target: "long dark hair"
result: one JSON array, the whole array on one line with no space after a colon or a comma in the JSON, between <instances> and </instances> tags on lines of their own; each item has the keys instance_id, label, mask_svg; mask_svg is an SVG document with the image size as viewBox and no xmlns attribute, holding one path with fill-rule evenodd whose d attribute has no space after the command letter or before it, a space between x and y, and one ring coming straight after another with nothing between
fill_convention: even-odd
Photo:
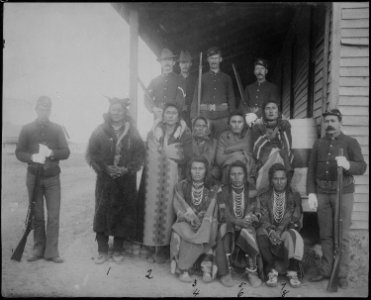
<instances>
[{"instance_id":1,"label":"long dark hair","mask_svg":"<svg viewBox=\"0 0 371 300\"><path fill-rule=\"evenodd\" d=\"M292 175L290 171L286 169L286 167L281 163L275 163L270 167L268 175L269 175L269 183L272 188L273 186L273 181L272 183L273 177L276 171L284 171L287 179L287 184L285 189L288 190L290 189L290 184L292 177Z\"/></svg>"},{"instance_id":2,"label":"long dark hair","mask_svg":"<svg viewBox=\"0 0 371 300\"><path fill-rule=\"evenodd\" d=\"M230 178L230 174L233 167L239 167L243 169L245 177L244 178L244 185L246 189L249 185L247 180L248 178L248 173L247 169L246 164L239 160L238 160L234 162L228 167L228 176L227 181L229 189L231 189L232 185L231 179Z\"/></svg>"},{"instance_id":3,"label":"long dark hair","mask_svg":"<svg viewBox=\"0 0 371 300\"><path fill-rule=\"evenodd\" d=\"M204 183L205 187L210 187L210 183L211 183L210 179L209 168L209 164L207 160L204 156L193 156L187 165L187 178L186 176L188 182L192 183L193 180L192 179L191 171L192 165L194 162L199 162L204 164L206 170L204 179Z\"/></svg>"}]
</instances>

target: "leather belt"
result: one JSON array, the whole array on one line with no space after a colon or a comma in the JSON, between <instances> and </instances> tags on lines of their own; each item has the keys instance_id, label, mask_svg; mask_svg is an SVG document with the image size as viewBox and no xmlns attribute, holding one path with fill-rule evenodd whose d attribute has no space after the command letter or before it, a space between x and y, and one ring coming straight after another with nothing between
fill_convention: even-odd
<instances>
[{"instance_id":1,"label":"leather belt","mask_svg":"<svg viewBox=\"0 0 371 300\"><path fill-rule=\"evenodd\" d=\"M201 104L200 106L200 110L207 111L224 111L228 110L228 103L225 103L221 104Z\"/></svg>"}]
</instances>

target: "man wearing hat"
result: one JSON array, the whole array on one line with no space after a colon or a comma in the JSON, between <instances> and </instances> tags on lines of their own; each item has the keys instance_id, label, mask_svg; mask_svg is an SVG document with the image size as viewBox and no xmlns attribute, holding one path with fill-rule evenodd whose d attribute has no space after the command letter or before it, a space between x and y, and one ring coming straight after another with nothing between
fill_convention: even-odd
<instances>
[{"instance_id":1,"label":"man wearing hat","mask_svg":"<svg viewBox=\"0 0 371 300\"><path fill-rule=\"evenodd\" d=\"M228 124L227 124L229 112L235 110L235 98L232 80L230 76L220 70L220 64L222 61L222 57L221 50L217 47L213 47L207 50L207 59L209 64L210 70L202 75L201 95L200 104L200 115L210 120L212 137L218 138L223 131L227 128ZM194 119L197 115L198 107L198 84L197 82L194 94L191 111L191 119Z\"/></svg>"},{"instance_id":2,"label":"man wearing hat","mask_svg":"<svg viewBox=\"0 0 371 300\"><path fill-rule=\"evenodd\" d=\"M60 125L49 121L52 103L50 98L42 95L38 100L36 106L37 119L33 122L22 127L19 137L15 153L18 160L28 163L27 176L26 183L29 195L29 201L35 202L34 211L34 240L33 255L27 260L31 262L43 258L58 263L62 263L63 259L59 257L58 246L59 224L60 204L61 196L59 160L63 160L69 158L70 152L63 130ZM47 225L45 231L44 206L44 196L46 201L47 213ZM33 200L33 195L36 195Z\"/></svg>"},{"instance_id":3,"label":"man wearing hat","mask_svg":"<svg viewBox=\"0 0 371 300\"><path fill-rule=\"evenodd\" d=\"M185 97L185 90L182 84L181 77L173 72L173 68L176 62L175 60L176 56L169 49L165 48L161 52L160 56L158 59L161 65L162 74L152 80L149 85L147 89L148 95L146 94L144 99L145 105L150 112L154 113L156 120L161 119L162 114L162 110L165 104L170 103L176 104L181 111L184 105Z\"/></svg>"},{"instance_id":4,"label":"man wearing hat","mask_svg":"<svg viewBox=\"0 0 371 300\"><path fill-rule=\"evenodd\" d=\"M258 118L262 117L262 105L269 100L280 102L280 99L277 86L274 84L266 80L266 76L268 72L268 65L265 59L257 58L254 63L254 74L257 80L257 81L251 84L246 86L245 91L245 99L246 103L241 102L240 106L244 111L246 113L252 113L256 114Z\"/></svg>"},{"instance_id":5,"label":"man wearing hat","mask_svg":"<svg viewBox=\"0 0 371 300\"><path fill-rule=\"evenodd\" d=\"M182 116L186 123L189 128L192 128L190 117L190 113L191 105L194 93L197 77L189 73L192 65L192 57L190 53L186 50L181 52L179 58L180 76L182 81L182 85L185 89L185 93L186 95L184 108L183 106Z\"/></svg>"},{"instance_id":6,"label":"man wearing hat","mask_svg":"<svg viewBox=\"0 0 371 300\"><path fill-rule=\"evenodd\" d=\"M357 140L342 133L341 128L342 115L338 109L333 109L323 113L325 132L325 136L317 140L314 145L311 153L308 170L307 184L308 200L309 206L313 209L317 208L318 220L320 231L321 244L323 253L321 267L318 274L310 279L310 281L320 281L330 276L333 263L333 252L334 248L333 239L333 218L336 200L337 174L337 167L343 167L343 176L342 197L340 205L340 217L342 220L341 237L342 253L339 268L339 286L342 288L348 288L347 275L349 272L349 250L351 217L353 208L354 194L354 180L353 175L361 175L365 172L367 167L362 154L360 146ZM339 155L339 149L343 149L343 155Z\"/></svg>"}]
</instances>

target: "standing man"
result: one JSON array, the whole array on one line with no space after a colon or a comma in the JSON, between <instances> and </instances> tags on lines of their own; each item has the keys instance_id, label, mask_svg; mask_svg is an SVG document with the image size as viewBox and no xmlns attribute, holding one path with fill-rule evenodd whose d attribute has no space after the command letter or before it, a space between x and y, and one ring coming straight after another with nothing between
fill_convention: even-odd
<instances>
[{"instance_id":1,"label":"standing man","mask_svg":"<svg viewBox=\"0 0 371 300\"><path fill-rule=\"evenodd\" d=\"M37 119L33 122L24 126L21 131L15 153L18 160L28 163L27 176L26 182L30 201L35 201L34 214L34 240L33 255L27 260L31 262L43 258L58 263L62 263L63 259L59 257L58 245L60 204L61 196L59 160L68 159L70 152L63 130L60 125L53 123L49 121L52 103L50 98L46 96L41 96L38 100L36 106ZM47 211L47 225L45 231L44 206L44 198L45 196ZM36 199L31 199L35 188L37 189L36 193ZM39 185L35 187L36 176L39 176Z\"/></svg>"},{"instance_id":2,"label":"standing man","mask_svg":"<svg viewBox=\"0 0 371 300\"><path fill-rule=\"evenodd\" d=\"M268 100L276 102L280 102L280 97L278 91L278 89L276 85L266 80L266 76L268 73L268 65L265 59L257 58L254 63L254 74L257 80L257 81L251 84L246 86L245 91L245 99L246 103L241 102L240 106L244 111L246 113L254 113L258 118L262 117L262 107Z\"/></svg>"},{"instance_id":3,"label":"standing man","mask_svg":"<svg viewBox=\"0 0 371 300\"><path fill-rule=\"evenodd\" d=\"M175 60L176 56L169 49L165 48L161 51L160 57L158 59L161 65L161 70L162 74L152 80L149 85L147 89L148 95L146 93L144 101L145 105L149 111L153 113L155 118L155 122L162 119L162 113L164 105L168 103L172 103L181 109L183 108L185 99L185 91L182 85L181 77L173 72L173 68L176 62Z\"/></svg>"},{"instance_id":4,"label":"standing man","mask_svg":"<svg viewBox=\"0 0 371 300\"><path fill-rule=\"evenodd\" d=\"M333 223L334 208L336 203L337 171L337 167L343 167L343 173L342 201L340 204L340 217L342 220L341 237L342 252L338 275L339 279L339 286L342 288L348 288L347 275L349 272L349 252L350 234L351 216L353 208L354 194L354 180L353 175L362 175L366 170L366 164L362 155L360 146L356 139L343 134L341 131L341 123L342 117L341 113L337 108L323 113L325 130L326 133L324 137L317 140L314 144L310 159L308 171L307 188L309 196L309 206L313 209L317 208L318 219L320 231L320 236L323 254L321 268L318 275L310 278L310 281L320 281L330 276L333 263ZM339 148L344 150L343 156L339 156Z\"/></svg>"},{"instance_id":5,"label":"standing man","mask_svg":"<svg viewBox=\"0 0 371 300\"><path fill-rule=\"evenodd\" d=\"M201 95L200 104L200 115L210 120L212 137L218 138L223 131L227 128L227 123L230 112L235 110L235 98L232 80L230 76L220 70L220 63L223 61L221 51L218 47L213 47L207 50L207 59L209 64L210 70L202 75ZM193 119L197 116L198 94L198 84L197 82L193 99L191 111L191 119Z\"/></svg>"},{"instance_id":6,"label":"standing man","mask_svg":"<svg viewBox=\"0 0 371 300\"><path fill-rule=\"evenodd\" d=\"M184 86L186 96L185 97L185 104L183 107L182 116L186 123L189 128L192 128L192 124L191 122L190 115L191 105L194 93L197 77L190 74L190 70L192 65L192 57L188 51L181 51L179 58L180 75L183 88Z\"/></svg>"}]
</instances>

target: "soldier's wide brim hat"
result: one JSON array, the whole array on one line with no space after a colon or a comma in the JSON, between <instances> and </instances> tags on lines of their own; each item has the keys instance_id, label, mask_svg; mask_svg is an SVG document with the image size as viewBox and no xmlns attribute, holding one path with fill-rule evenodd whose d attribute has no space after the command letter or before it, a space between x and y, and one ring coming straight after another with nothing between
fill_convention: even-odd
<instances>
[{"instance_id":1,"label":"soldier's wide brim hat","mask_svg":"<svg viewBox=\"0 0 371 300\"><path fill-rule=\"evenodd\" d=\"M341 119L342 121L342 115L339 109L330 109L332 110L328 110L321 115L324 117L325 117L329 115L333 115L338 117L340 121Z\"/></svg>"},{"instance_id":2,"label":"soldier's wide brim hat","mask_svg":"<svg viewBox=\"0 0 371 300\"><path fill-rule=\"evenodd\" d=\"M179 56L178 62L192 62L192 57L189 51L181 51L180 55Z\"/></svg>"},{"instance_id":3,"label":"soldier's wide brim hat","mask_svg":"<svg viewBox=\"0 0 371 300\"><path fill-rule=\"evenodd\" d=\"M168 59L175 59L177 57L172 51L167 48L163 48L160 55L157 59L157 61L162 61Z\"/></svg>"},{"instance_id":4,"label":"soldier's wide brim hat","mask_svg":"<svg viewBox=\"0 0 371 300\"><path fill-rule=\"evenodd\" d=\"M254 62L254 68L256 65L260 65L266 68L267 70L268 68L268 64L267 60L261 58L257 58Z\"/></svg>"}]
</instances>

